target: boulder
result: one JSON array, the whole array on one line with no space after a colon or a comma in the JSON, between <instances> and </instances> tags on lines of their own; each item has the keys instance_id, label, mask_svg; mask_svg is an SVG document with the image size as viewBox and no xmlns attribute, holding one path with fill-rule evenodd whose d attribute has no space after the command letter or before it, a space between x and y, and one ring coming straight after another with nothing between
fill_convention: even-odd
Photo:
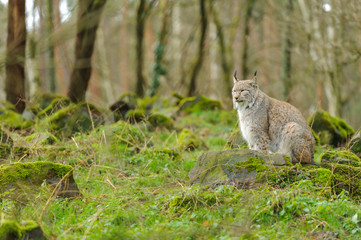
<instances>
[{"instance_id":1,"label":"boulder","mask_svg":"<svg viewBox=\"0 0 361 240\"><path fill-rule=\"evenodd\" d=\"M183 111L187 113L191 113L196 112L208 110L220 110L222 109L222 105L220 101L214 100L206 97L202 95L199 96L184 98L180 100L179 105L179 111Z\"/></svg>"},{"instance_id":2,"label":"boulder","mask_svg":"<svg viewBox=\"0 0 361 240\"><path fill-rule=\"evenodd\" d=\"M20 114L16 112L11 109L0 109L0 120L1 126L7 128L11 130L18 130L30 128L33 124L33 122L27 120Z\"/></svg>"},{"instance_id":3,"label":"boulder","mask_svg":"<svg viewBox=\"0 0 361 240\"><path fill-rule=\"evenodd\" d=\"M154 113L150 115L147 120L151 125L154 128L161 128L172 129L174 124L172 119L169 117L160 113Z\"/></svg>"},{"instance_id":4,"label":"boulder","mask_svg":"<svg viewBox=\"0 0 361 240\"><path fill-rule=\"evenodd\" d=\"M214 185L225 184L234 184L239 187L249 187L266 182L270 178L274 178L275 176L273 169L281 167L288 167L292 166L289 156L278 154L261 153L257 151L246 149L242 149L240 150L214 151L205 153L200 156L194 167L189 174L190 184Z\"/></svg>"},{"instance_id":5,"label":"boulder","mask_svg":"<svg viewBox=\"0 0 361 240\"><path fill-rule=\"evenodd\" d=\"M0 225L0 239L9 240L24 239L38 239L36 240L46 239L40 226L33 221L24 221L20 223L17 222L12 220L1 220Z\"/></svg>"},{"instance_id":6,"label":"boulder","mask_svg":"<svg viewBox=\"0 0 361 240\"><path fill-rule=\"evenodd\" d=\"M361 131L358 131L352 138L349 145L350 146L350 150L354 153L359 157L361 157Z\"/></svg>"},{"instance_id":7,"label":"boulder","mask_svg":"<svg viewBox=\"0 0 361 240\"><path fill-rule=\"evenodd\" d=\"M50 192L54 192L57 196L69 198L76 197L80 195L77 185L73 177L73 168L68 165L64 165L50 162L40 161L39 162L17 163L9 165L0 165L0 192L1 198L13 199L21 202L25 202L34 196L38 195L41 190L44 183L46 183L49 188Z\"/></svg>"},{"instance_id":8,"label":"boulder","mask_svg":"<svg viewBox=\"0 0 361 240\"><path fill-rule=\"evenodd\" d=\"M134 109L134 108L124 101L123 100L119 100L117 101L111 105L109 109L112 111L115 117L115 121L124 120L126 120L126 115L128 111Z\"/></svg>"},{"instance_id":9,"label":"boulder","mask_svg":"<svg viewBox=\"0 0 361 240\"><path fill-rule=\"evenodd\" d=\"M354 153L347 151L327 151L321 155L321 165L312 164L302 165L298 164L292 165L288 156L277 154L262 153L257 151L245 149L241 150L215 151L202 154L189 174L190 184L199 184L209 186L225 185L230 184L240 188L251 188L258 187L263 184L267 184L276 187L285 187L288 185L301 180L311 180L314 185L327 190L323 191L329 195L333 193L338 194L346 190L352 199L361 200L361 161Z\"/></svg>"},{"instance_id":10,"label":"boulder","mask_svg":"<svg viewBox=\"0 0 361 240\"><path fill-rule=\"evenodd\" d=\"M323 145L325 144L330 145L337 147L346 143L346 142L354 132L351 126L350 126L342 119L331 116L328 112L322 110L318 110L308 118L308 123L316 136L315 137L317 140L319 137L320 144Z\"/></svg>"},{"instance_id":11,"label":"boulder","mask_svg":"<svg viewBox=\"0 0 361 240\"><path fill-rule=\"evenodd\" d=\"M43 131L44 127L57 137L62 138L67 138L72 136L78 132L90 132L94 128L98 127L106 122L106 118L104 115L104 113L99 110L94 105L86 103L80 103L78 104L71 104L66 107L61 109L55 113L39 122L37 127L39 131Z\"/></svg>"}]
</instances>

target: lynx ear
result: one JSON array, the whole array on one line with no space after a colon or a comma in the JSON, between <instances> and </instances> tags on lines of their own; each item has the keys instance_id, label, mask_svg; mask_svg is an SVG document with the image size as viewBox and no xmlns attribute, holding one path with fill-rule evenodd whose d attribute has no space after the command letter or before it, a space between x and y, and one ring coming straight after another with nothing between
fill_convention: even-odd
<instances>
[{"instance_id":1,"label":"lynx ear","mask_svg":"<svg viewBox=\"0 0 361 240\"><path fill-rule=\"evenodd\" d=\"M253 78L252 77L253 84L257 84L257 71L255 71Z\"/></svg>"},{"instance_id":2,"label":"lynx ear","mask_svg":"<svg viewBox=\"0 0 361 240\"><path fill-rule=\"evenodd\" d=\"M236 70L233 76L233 80L235 84L237 82L240 80L238 80L236 75L237 73L237 72Z\"/></svg>"}]
</instances>

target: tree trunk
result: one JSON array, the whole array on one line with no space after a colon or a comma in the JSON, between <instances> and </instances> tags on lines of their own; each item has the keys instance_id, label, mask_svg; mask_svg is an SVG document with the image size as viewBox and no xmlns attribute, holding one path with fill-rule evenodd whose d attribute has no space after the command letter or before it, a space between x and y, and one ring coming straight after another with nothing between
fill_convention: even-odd
<instances>
[{"instance_id":1,"label":"tree trunk","mask_svg":"<svg viewBox=\"0 0 361 240\"><path fill-rule=\"evenodd\" d=\"M194 62L191 77L189 89L188 94L188 96L193 96L197 92L196 89L196 80L201 68L203 62L204 56L204 51L206 36L208 22L205 4L206 0L199 0L200 9L201 21L201 34L199 43L198 48L198 53Z\"/></svg>"},{"instance_id":2,"label":"tree trunk","mask_svg":"<svg viewBox=\"0 0 361 240\"><path fill-rule=\"evenodd\" d=\"M150 96L154 96L156 93L160 85L160 77L166 74L166 72L165 68L163 64L163 60L165 49L167 42L167 38L169 21L171 12L171 9L169 5L169 0L164 0L160 1L160 6L162 14L162 23L160 32L159 32L154 50L154 64L153 69L154 73L152 79L152 85L150 89Z\"/></svg>"},{"instance_id":3,"label":"tree trunk","mask_svg":"<svg viewBox=\"0 0 361 240\"><path fill-rule=\"evenodd\" d=\"M146 15L145 17L146 0L140 0L140 2L137 10L136 31L136 62L137 60L136 67L137 82L136 85L136 94L141 97L145 96L144 95L145 87L145 79L143 73L143 67L144 61L143 48L144 34L144 30Z\"/></svg>"},{"instance_id":4,"label":"tree trunk","mask_svg":"<svg viewBox=\"0 0 361 240\"><path fill-rule=\"evenodd\" d=\"M68 92L68 97L74 102L84 101L86 92L88 85L91 73L91 59L93 51L96 38L96 32L99 24L102 11L107 0L93 0L89 1L79 0L79 4L77 26L77 33L75 49L75 60L73 70L71 75L70 84Z\"/></svg>"},{"instance_id":5,"label":"tree trunk","mask_svg":"<svg viewBox=\"0 0 361 240\"><path fill-rule=\"evenodd\" d=\"M6 100L14 104L16 108L17 112L22 113L25 108L25 74L24 70L25 58L26 34L25 13L25 0L13 0L8 2L8 32L7 41L6 64L6 80L5 84Z\"/></svg>"},{"instance_id":6,"label":"tree trunk","mask_svg":"<svg viewBox=\"0 0 361 240\"><path fill-rule=\"evenodd\" d=\"M50 88L50 92L54 93L55 92L56 92L55 69L54 56L54 44L52 39L53 39L54 28L53 17L53 1L45 1L45 21L46 37L45 35L46 41L46 45L45 60L46 64L45 73L46 80L48 83Z\"/></svg>"},{"instance_id":7,"label":"tree trunk","mask_svg":"<svg viewBox=\"0 0 361 240\"><path fill-rule=\"evenodd\" d=\"M242 54L241 58L242 64L241 68L242 70L242 75L243 79L247 79L248 75L249 75L248 62L248 40L250 33L250 21L252 16L252 12L255 0L247 0L244 18L243 38L242 42L243 42L242 50Z\"/></svg>"},{"instance_id":8,"label":"tree trunk","mask_svg":"<svg viewBox=\"0 0 361 240\"><path fill-rule=\"evenodd\" d=\"M282 45L282 67L281 78L284 85L284 87L283 96L284 100L289 101L290 93L292 87L291 72L292 72L291 65L291 50L292 46L291 37L291 15L293 11L293 6L292 1L294 0L288 0L286 4L286 23L285 28L283 32Z\"/></svg>"},{"instance_id":9,"label":"tree trunk","mask_svg":"<svg viewBox=\"0 0 361 240\"><path fill-rule=\"evenodd\" d=\"M226 92L227 94L231 93L232 88L231 82L232 83L230 76L231 76L231 71L229 62L227 59L227 53L228 53L224 36L223 29L222 25L218 17L218 15L212 3L211 7L211 11L213 19L213 21L216 27L217 33L218 42L220 49L221 65L223 72L223 80L225 84L226 88Z\"/></svg>"}]
</instances>

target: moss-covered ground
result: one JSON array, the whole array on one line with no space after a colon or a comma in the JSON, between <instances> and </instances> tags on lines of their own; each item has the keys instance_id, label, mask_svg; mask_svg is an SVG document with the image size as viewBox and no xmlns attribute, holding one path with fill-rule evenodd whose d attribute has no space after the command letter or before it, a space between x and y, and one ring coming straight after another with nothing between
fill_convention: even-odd
<instances>
[{"instance_id":1,"label":"moss-covered ground","mask_svg":"<svg viewBox=\"0 0 361 240\"><path fill-rule=\"evenodd\" d=\"M357 201L345 191L336 193L325 187L319 187L328 182L331 171L320 171L319 186L305 177L298 182L276 187L267 185L254 189L244 190L228 186L220 186L213 188L189 185L188 174L201 154L205 151L222 150L229 149L227 142L232 138L232 132L237 129L237 117L235 112L219 110L204 110L180 115L174 121L173 128L149 128L145 122L134 125L123 122L97 127L89 133L79 133L70 138L66 138L39 144L24 144L29 142L26 136L12 131L13 147L9 155L2 163L41 161L70 164L74 167L74 177L83 196L73 199L59 198L45 199L40 197L25 205L6 199L0 199L2 219L21 221L32 220L40 225L48 239L334 239L361 239L361 210ZM186 128L204 142L193 148L182 146L181 132ZM320 161L321 154L331 149L316 148L315 161ZM21 147L26 148L18 154L15 150ZM36 128L41 133L47 130Z\"/></svg>"}]
</instances>

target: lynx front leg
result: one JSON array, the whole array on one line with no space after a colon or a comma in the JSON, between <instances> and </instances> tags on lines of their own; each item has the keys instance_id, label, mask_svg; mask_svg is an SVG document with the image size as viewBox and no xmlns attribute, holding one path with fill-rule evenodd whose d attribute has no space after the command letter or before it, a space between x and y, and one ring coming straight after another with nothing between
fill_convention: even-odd
<instances>
[{"instance_id":1,"label":"lynx front leg","mask_svg":"<svg viewBox=\"0 0 361 240\"><path fill-rule=\"evenodd\" d=\"M259 134L255 134L251 141L249 143L249 147L251 150L255 150L263 152L268 152L269 150L269 146L270 140L267 134L257 133Z\"/></svg>"}]
</instances>

